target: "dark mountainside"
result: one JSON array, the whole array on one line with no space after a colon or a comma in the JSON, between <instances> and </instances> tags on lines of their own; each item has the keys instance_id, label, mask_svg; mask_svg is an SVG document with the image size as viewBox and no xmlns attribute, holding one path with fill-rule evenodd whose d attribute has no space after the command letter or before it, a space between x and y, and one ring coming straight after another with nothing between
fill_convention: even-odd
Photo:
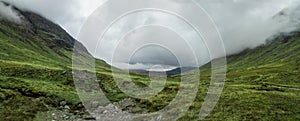
<instances>
[{"instance_id":1,"label":"dark mountainside","mask_svg":"<svg viewBox=\"0 0 300 121\"><path fill-rule=\"evenodd\" d=\"M0 19L0 110L0 120L6 121L33 120L93 120L85 110L78 97L73 83L72 70L72 56L73 46L76 41L61 28L56 24L38 15L31 12L26 12L16 9L23 17L23 24L17 24ZM213 111L206 119L213 120L300 120L300 38L299 32L295 32L287 35L282 35L265 44L253 49L248 49L238 54L232 55L227 57L228 62L227 66L228 70L225 87L218 103ZM110 66L101 60L96 60L97 77L101 88L111 102L122 102L123 99L131 99L136 105L127 107L121 110L136 113L155 112L165 107L175 96L180 88L180 76L189 76L188 72L184 75L174 75L169 77L164 89L155 97L148 99L135 99L125 94L118 88L113 79ZM198 91L197 96L192 105L179 121L192 120L198 120L198 114L210 83L210 65L208 64L200 68L201 74L201 78ZM131 74L132 81L139 86L148 86L150 81L148 77L137 74ZM87 54L86 49L82 46L82 54ZM182 105L178 105L179 110Z\"/></svg>"},{"instance_id":2,"label":"dark mountainside","mask_svg":"<svg viewBox=\"0 0 300 121\"><path fill-rule=\"evenodd\" d=\"M176 68L172 70L166 72L168 76L169 75L176 75L181 73L185 73L191 71L198 68L194 67L178 67L180 68Z\"/></svg>"}]
</instances>

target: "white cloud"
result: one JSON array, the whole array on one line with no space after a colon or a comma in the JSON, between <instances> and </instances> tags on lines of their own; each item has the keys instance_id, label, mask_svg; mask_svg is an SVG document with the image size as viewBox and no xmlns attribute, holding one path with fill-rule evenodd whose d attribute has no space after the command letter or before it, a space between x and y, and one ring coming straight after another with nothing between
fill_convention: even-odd
<instances>
[{"instance_id":1,"label":"white cloud","mask_svg":"<svg viewBox=\"0 0 300 121\"><path fill-rule=\"evenodd\" d=\"M116 66L122 69L127 70L140 70L155 71L157 72L162 71L168 71L172 70L176 68L175 66L164 65L156 64L150 64L138 63L134 64L122 63L115 63L115 67Z\"/></svg>"},{"instance_id":2,"label":"white cloud","mask_svg":"<svg viewBox=\"0 0 300 121\"><path fill-rule=\"evenodd\" d=\"M96 9L100 4L104 2L104 0L1 0L14 5L21 9L29 11L32 11L41 15L47 18L60 25L68 31L72 36L76 38L77 34L88 15Z\"/></svg>"},{"instance_id":3,"label":"white cloud","mask_svg":"<svg viewBox=\"0 0 300 121\"><path fill-rule=\"evenodd\" d=\"M6 6L4 3L0 2L0 19L3 19L8 20L12 22L19 23L21 23L21 19L19 14L18 16L18 13L12 9L12 6L8 5L10 6Z\"/></svg>"},{"instance_id":4,"label":"white cloud","mask_svg":"<svg viewBox=\"0 0 300 121\"><path fill-rule=\"evenodd\" d=\"M300 20L290 21L300 14L295 12L296 8L299 8L300 0L225 0L197 0L208 12L212 17L216 23L223 37L226 49L228 54L238 53L246 48L252 48L265 43L266 39L280 32L287 32L295 30L295 23ZM276 17L281 11L285 12L286 16L281 16L281 18Z\"/></svg>"}]
</instances>

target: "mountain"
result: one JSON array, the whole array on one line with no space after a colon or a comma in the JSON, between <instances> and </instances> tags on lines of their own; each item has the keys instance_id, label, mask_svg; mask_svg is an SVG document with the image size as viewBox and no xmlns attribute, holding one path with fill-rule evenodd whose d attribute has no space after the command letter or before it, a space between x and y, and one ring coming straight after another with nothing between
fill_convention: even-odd
<instances>
[{"instance_id":1,"label":"mountain","mask_svg":"<svg viewBox=\"0 0 300 121\"><path fill-rule=\"evenodd\" d=\"M23 22L19 24L0 19L0 111L0 120L6 121L30 120L90 120L95 119L92 117L86 117L88 114L77 95L76 88L74 87L72 73L72 56L73 46L76 41L64 30L58 25L37 14L20 10L14 7L14 9L21 17ZM300 32L294 32L287 34L281 34L271 39L265 44L255 48L244 50L243 52L228 56L227 73L226 83L219 101L212 113L205 120L300 120L300 55ZM146 99L140 99L131 97L120 90L114 80L111 70L111 66L96 58L96 62L97 78L101 88L109 100L122 106L127 105L121 110L136 113L155 112L162 109L171 102L181 89L181 77L186 76L193 79L189 72L193 72L192 68L179 68L168 72L172 74L178 73L182 70L187 71L187 73L168 76L165 86L162 91L152 98ZM201 74L201 78L196 98L193 103L185 114L179 121L192 120L198 120L198 114L207 93L208 88L210 84L211 75L210 62L200 68ZM141 87L149 86L151 81L147 76L131 73L131 80L124 80L127 82L132 82ZM80 53L90 55L82 45ZM176 109L181 110L183 105L177 105ZM132 100L131 104L123 103L129 100Z\"/></svg>"},{"instance_id":2,"label":"mountain","mask_svg":"<svg viewBox=\"0 0 300 121\"><path fill-rule=\"evenodd\" d=\"M169 76L177 75L183 73L185 73L191 71L198 68L194 67L179 67L168 71L151 71L152 74L165 75L165 74ZM131 71L129 72L145 75L149 75L150 71L138 69L132 69L128 71Z\"/></svg>"},{"instance_id":3,"label":"mountain","mask_svg":"<svg viewBox=\"0 0 300 121\"><path fill-rule=\"evenodd\" d=\"M151 71L140 69L132 69L130 70L129 71L129 72L139 74L145 75L149 75L149 72Z\"/></svg>"},{"instance_id":4,"label":"mountain","mask_svg":"<svg viewBox=\"0 0 300 121\"><path fill-rule=\"evenodd\" d=\"M60 102L65 101L72 111L72 112L84 109L78 97L73 83L72 70L72 61L73 49L74 43L78 41L73 38L63 29L60 26L41 16L32 12L23 11L15 7L12 7L14 11L18 14L22 21L22 23L16 23L5 20L0 20L0 100L0 120L33 120L39 112L44 112L51 111L58 108L60 106ZM107 64L102 60L96 59L97 69L109 75L111 66ZM78 44L78 47L82 54L90 55L83 45ZM101 74L104 79L106 74ZM10 6L6 2L5 6Z\"/></svg>"},{"instance_id":5,"label":"mountain","mask_svg":"<svg viewBox=\"0 0 300 121\"><path fill-rule=\"evenodd\" d=\"M244 50L244 51L227 57L227 77L225 86L218 104L211 115L206 119L213 120L241 120L239 119L248 120L299 120L300 96L300 55L300 32L293 32L288 34L280 34L274 37L265 44L255 48ZM202 81L209 80L210 74L210 63L200 68L203 79ZM199 106L195 106L195 108L200 108L200 104ZM186 118L192 118L187 116Z\"/></svg>"},{"instance_id":6,"label":"mountain","mask_svg":"<svg viewBox=\"0 0 300 121\"><path fill-rule=\"evenodd\" d=\"M172 70L166 72L168 76L169 75L175 75L188 72L198 68L194 67L178 67L180 68L176 68Z\"/></svg>"},{"instance_id":7,"label":"mountain","mask_svg":"<svg viewBox=\"0 0 300 121\"><path fill-rule=\"evenodd\" d=\"M12 22L1 20L1 28L0 30L2 35L1 54L2 60L17 60L24 63L34 63L41 66L45 65L46 66L50 65L59 68L65 67L70 68L72 56L73 47L76 40L70 36L67 32L58 25L52 22L37 14L30 12L23 11L13 7L14 9L19 15L22 20L22 24L16 24ZM83 45L77 45L83 53L89 54ZM9 50L13 50L12 52L8 52ZM105 63L102 61L103 65Z\"/></svg>"}]
</instances>

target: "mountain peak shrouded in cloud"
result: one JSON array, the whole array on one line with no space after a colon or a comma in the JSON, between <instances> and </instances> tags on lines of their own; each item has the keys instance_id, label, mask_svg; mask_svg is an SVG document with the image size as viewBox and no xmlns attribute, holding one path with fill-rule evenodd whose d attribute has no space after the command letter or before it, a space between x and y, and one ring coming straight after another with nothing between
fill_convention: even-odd
<instances>
[{"instance_id":1,"label":"mountain peak shrouded in cloud","mask_svg":"<svg viewBox=\"0 0 300 121\"><path fill-rule=\"evenodd\" d=\"M199 0L201 4L208 12L210 14L217 25L223 38L226 50L228 54L238 53L247 48L253 48L265 43L268 38L279 33L285 32L289 32L293 31L297 28L299 28L299 18L298 20L300 14L299 9L300 0L272 0L268 1L260 0L233 0L223 1L219 0L203 1ZM279 17L273 17L280 14L285 14Z\"/></svg>"},{"instance_id":2,"label":"mountain peak shrouded in cloud","mask_svg":"<svg viewBox=\"0 0 300 121\"><path fill-rule=\"evenodd\" d=\"M0 1L0 21L1 19L4 20L8 20L8 21L20 24L22 20L21 17L21 16L18 12L14 10L12 6L3 2Z\"/></svg>"},{"instance_id":3,"label":"mountain peak shrouded in cloud","mask_svg":"<svg viewBox=\"0 0 300 121\"><path fill-rule=\"evenodd\" d=\"M22 10L36 13L52 21L57 24L58 24L68 31L69 34L76 38L78 32L88 15L92 13L103 1L101 0L89 0L87 1L79 0L30 0L0 0L8 3L15 6L20 9Z\"/></svg>"},{"instance_id":4,"label":"mountain peak shrouded in cloud","mask_svg":"<svg viewBox=\"0 0 300 121\"><path fill-rule=\"evenodd\" d=\"M224 42L227 55L238 53L248 48L253 48L266 43L266 40L271 37L280 33L288 33L299 29L300 10L299 8L300 0L222 0L195 0L211 17L217 26ZM87 18L100 5L106 1L98 0L91 0L87 1L77 0L67 0L63 1L59 0L38 0L40 1L32 0L3 0L5 1L27 11L32 11L40 14L64 27L74 38L77 34ZM163 60L163 62L156 64L174 65L174 61L167 61L170 57L170 53L164 56L161 52L158 57L153 59L154 56L140 56L134 59L132 62L128 62L120 56L117 60L124 60L120 63L144 64L149 60ZM112 53L113 49L119 45L119 43L113 41L114 34L112 32L111 37L102 41L109 41L105 44L103 46L105 50L97 50L106 52L103 54L92 53L96 57L101 58L108 62L112 61L112 57L109 57L107 53ZM208 62L214 58L209 58L207 51L201 40L195 38L196 43L192 45L196 48L199 62L199 66ZM141 22L156 22L158 17L149 16L141 18L141 14L140 16L132 17L134 19L129 19L122 21L119 26L113 26L117 28L110 28L113 30L118 30L118 27L125 27L128 25ZM142 32L140 31L133 34L136 39L145 38L140 41L148 42L152 40L148 37L158 33L149 31ZM148 49L144 54L140 52L140 55L149 55L149 53L158 53L156 49ZM188 58L192 57L183 52L178 52L176 56ZM182 34L190 34L190 30L184 30L183 25L177 24L175 25L182 28ZM178 9L185 9L180 7L180 4L184 4L187 2L180 0L174 0L174 2L178 2ZM126 45L124 48L120 48L119 55L126 55ZM171 43L174 47L178 46L178 50L182 49L182 44ZM173 21L171 17L166 16L163 21ZM87 43L82 43L85 44L90 52L94 52L94 50L89 47ZM197 12L194 13L183 13L186 14L195 14L195 17L202 17L197 15ZM195 66L186 61L185 66ZM110 12L114 13L114 8L109 8ZM10 15L16 15L9 12L4 12ZM5 9L0 12L8 11L11 9ZM130 4L139 4L137 3L127 3ZM9 16L12 18L16 17L16 16ZM134 44L129 46L135 47Z\"/></svg>"},{"instance_id":5,"label":"mountain peak shrouded in cloud","mask_svg":"<svg viewBox=\"0 0 300 121\"><path fill-rule=\"evenodd\" d=\"M47 47L54 51L58 55L66 57L63 51L72 51L74 46L77 41L71 36L62 28L57 24L56 24L40 15L35 13L20 9L17 7L8 3L4 2L0 2L1 6L2 4L4 5L0 7L5 7L5 9L9 9L10 12L11 10L11 14L9 17L7 12L6 14L0 13L0 15L3 20L0 19L0 21L2 25L1 27L4 34L17 40L21 40L22 42L27 41L32 42L36 42L40 48L44 49L45 53L46 52L48 51ZM82 45L78 42L78 46L82 52L87 53L87 49ZM16 33L12 33L6 30L8 28L16 29ZM33 45L32 45L28 48L34 47L33 48L37 46ZM71 58L67 57L70 62ZM20 34L20 36L14 35L16 34ZM24 37L22 39L18 38L20 37ZM50 53L52 52L48 52L48 54ZM10 17L13 16L14 18Z\"/></svg>"}]
</instances>

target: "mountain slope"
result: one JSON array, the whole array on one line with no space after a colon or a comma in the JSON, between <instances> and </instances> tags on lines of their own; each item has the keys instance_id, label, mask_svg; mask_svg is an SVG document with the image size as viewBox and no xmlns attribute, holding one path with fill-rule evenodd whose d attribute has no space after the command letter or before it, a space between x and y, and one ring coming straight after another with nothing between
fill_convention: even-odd
<instances>
[{"instance_id":1,"label":"mountain slope","mask_svg":"<svg viewBox=\"0 0 300 121\"><path fill-rule=\"evenodd\" d=\"M166 75L165 74L169 76L177 75L182 73L186 73L193 70L197 69L199 68L193 67L180 67L167 71L163 72L165 71L150 71L138 69L135 69L129 70L130 72L144 75L149 75L150 72L152 72L152 74L162 75Z\"/></svg>"},{"instance_id":2,"label":"mountain slope","mask_svg":"<svg viewBox=\"0 0 300 121\"><path fill-rule=\"evenodd\" d=\"M210 120L299 120L300 118L300 75L300 55L300 35L298 32L294 32L291 36L285 36L277 38L259 47L252 49L248 49L240 53L233 55L227 57L228 64L227 65L227 76L226 83L219 101L216 107L212 113L207 119ZM202 76L202 81L207 82L208 84L210 77L210 63L200 68ZM194 115L196 115L198 111L189 111L190 114L183 118L195 119ZM197 103L193 103L195 108L199 108L202 106Z\"/></svg>"},{"instance_id":3,"label":"mountain slope","mask_svg":"<svg viewBox=\"0 0 300 121\"><path fill-rule=\"evenodd\" d=\"M2 20L0 23L1 28L0 28L2 40L1 38L1 60L10 60L40 65L47 65L60 68L65 67L72 68L70 67L72 56L73 46L76 40L71 37L68 33L57 25L46 19L36 14L28 12L24 12L17 9L23 18L23 24L16 24ZM80 50L84 53L89 54L83 45L79 46ZM103 66L109 66L102 61ZM96 60L99 62L100 64L100 60Z\"/></svg>"},{"instance_id":4,"label":"mountain slope","mask_svg":"<svg viewBox=\"0 0 300 121\"><path fill-rule=\"evenodd\" d=\"M176 68L172 70L165 72L169 75L176 75L181 73L185 73L198 68L194 67L178 67L180 68Z\"/></svg>"},{"instance_id":5,"label":"mountain slope","mask_svg":"<svg viewBox=\"0 0 300 121\"><path fill-rule=\"evenodd\" d=\"M39 15L31 12L27 12L14 8L12 9L19 14L22 19L22 23L20 24L15 23L4 20L0 20L0 100L0 120L32 120L38 113L48 111L55 110L60 106L60 102L65 101L66 103L72 110L71 112L84 109L78 97L73 83L72 70L72 60L73 46L76 41L64 30L59 26ZM110 73L110 65L106 64L104 61L96 59L97 69L102 71L104 73ZM79 46L82 54L89 54L83 45Z\"/></svg>"}]
</instances>

